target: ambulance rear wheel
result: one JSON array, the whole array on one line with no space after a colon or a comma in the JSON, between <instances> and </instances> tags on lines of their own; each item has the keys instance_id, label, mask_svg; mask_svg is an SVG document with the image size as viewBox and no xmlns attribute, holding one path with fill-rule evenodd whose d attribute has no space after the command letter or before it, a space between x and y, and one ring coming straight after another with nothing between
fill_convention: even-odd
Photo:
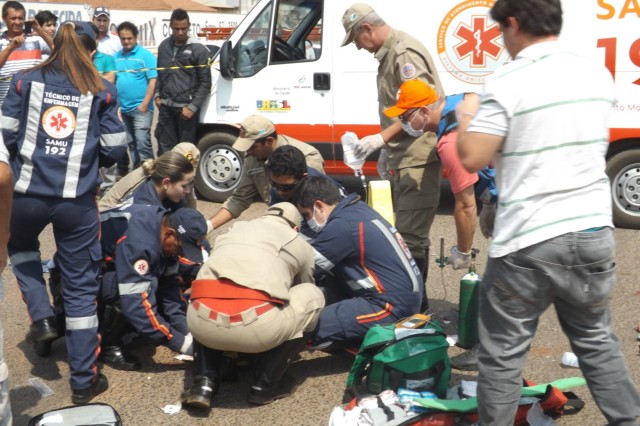
<instances>
[{"instance_id":1,"label":"ambulance rear wheel","mask_svg":"<svg viewBox=\"0 0 640 426\"><path fill-rule=\"evenodd\" d=\"M201 155L195 179L195 187L201 197L209 201L221 203L227 199L238 185L241 178L243 166L243 155L231 147L238 136L228 132L219 131L203 135L198 144Z\"/></svg>"},{"instance_id":2,"label":"ambulance rear wheel","mask_svg":"<svg viewBox=\"0 0 640 426\"><path fill-rule=\"evenodd\" d=\"M606 170L611 182L613 205L613 219L615 226L623 228L640 229L640 149L631 149L621 152L608 159Z\"/></svg>"}]
</instances>

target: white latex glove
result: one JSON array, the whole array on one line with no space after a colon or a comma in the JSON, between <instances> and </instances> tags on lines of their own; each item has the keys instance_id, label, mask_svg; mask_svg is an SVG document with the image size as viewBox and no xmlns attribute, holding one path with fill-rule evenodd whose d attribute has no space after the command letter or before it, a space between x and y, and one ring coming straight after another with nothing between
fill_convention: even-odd
<instances>
[{"instance_id":1,"label":"white latex glove","mask_svg":"<svg viewBox=\"0 0 640 426\"><path fill-rule=\"evenodd\" d=\"M453 270L465 269L470 267L471 261L471 252L467 253L460 252L457 248L457 246L453 246L451 249L450 255L447 259L447 264L451 265Z\"/></svg>"},{"instance_id":2,"label":"white latex glove","mask_svg":"<svg viewBox=\"0 0 640 426\"><path fill-rule=\"evenodd\" d=\"M480 229L482 233L485 238L491 238L493 233L497 204L483 203L479 218L479 223Z\"/></svg>"},{"instance_id":3,"label":"white latex glove","mask_svg":"<svg viewBox=\"0 0 640 426\"><path fill-rule=\"evenodd\" d=\"M181 354L193 356L193 338L191 333L188 333L185 337L184 343L180 349Z\"/></svg>"},{"instance_id":4,"label":"white latex glove","mask_svg":"<svg viewBox=\"0 0 640 426\"><path fill-rule=\"evenodd\" d=\"M207 234L211 233L214 229L214 226L211 220L206 220L207 228Z\"/></svg>"},{"instance_id":5,"label":"white latex glove","mask_svg":"<svg viewBox=\"0 0 640 426\"><path fill-rule=\"evenodd\" d=\"M381 134L376 134L374 135L370 135L363 138L359 141L355 151L356 156L362 158L366 158L374 152L378 150L384 145L384 141Z\"/></svg>"},{"instance_id":6,"label":"white latex glove","mask_svg":"<svg viewBox=\"0 0 640 426\"><path fill-rule=\"evenodd\" d=\"M378 173L381 179L387 180L391 180L392 176L388 168L388 157L389 153L386 149L382 149L380 152L379 158L377 163L377 167Z\"/></svg>"}]
</instances>

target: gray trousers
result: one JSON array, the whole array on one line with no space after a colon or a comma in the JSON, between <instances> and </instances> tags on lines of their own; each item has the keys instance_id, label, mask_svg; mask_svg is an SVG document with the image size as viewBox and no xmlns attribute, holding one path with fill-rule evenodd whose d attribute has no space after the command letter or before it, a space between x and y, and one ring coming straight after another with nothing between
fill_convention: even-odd
<instances>
[{"instance_id":1,"label":"gray trousers","mask_svg":"<svg viewBox=\"0 0 640 426\"><path fill-rule=\"evenodd\" d=\"M561 326L579 360L580 367L593 397L610 425L635 425L640 412L640 397L635 385L631 379L616 336L612 332L609 299L616 282L615 244L611 227L592 232L568 233L523 249L500 258L490 258L485 275L480 287L480 316L479 327L480 343L478 355L479 366L478 397L480 419L483 425L512 425L522 387L522 370L541 315L551 304L555 306Z\"/></svg>"}]
</instances>

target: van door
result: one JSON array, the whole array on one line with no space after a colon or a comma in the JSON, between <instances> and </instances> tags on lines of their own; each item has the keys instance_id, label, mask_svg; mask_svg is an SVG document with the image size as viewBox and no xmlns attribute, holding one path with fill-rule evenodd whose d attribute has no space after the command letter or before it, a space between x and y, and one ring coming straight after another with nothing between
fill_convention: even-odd
<instances>
[{"instance_id":1,"label":"van door","mask_svg":"<svg viewBox=\"0 0 640 426\"><path fill-rule=\"evenodd\" d=\"M330 55L323 53L324 34L322 20L322 0L275 0L258 4L262 9L245 32L234 43L231 51L232 79L218 79L218 117L226 121L241 122L247 115L258 114L266 116L276 124L279 132L305 141L323 143L322 155L327 160L333 158L331 143L334 139L332 131L333 97Z\"/></svg>"}]
</instances>

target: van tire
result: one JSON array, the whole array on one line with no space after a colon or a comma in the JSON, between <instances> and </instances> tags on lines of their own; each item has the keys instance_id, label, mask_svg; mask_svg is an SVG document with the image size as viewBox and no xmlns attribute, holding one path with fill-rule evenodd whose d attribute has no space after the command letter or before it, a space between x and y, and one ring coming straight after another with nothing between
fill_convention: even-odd
<instances>
[{"instance_id":1,"label":"van tire","mask_svg":"<svg viewBox=\"0 0 640 426\"><path fill-rule=\"evenodd\" d=\"M606 167L606 172L611 182L612 193L613 217L613 221L616 226L621 228L640 229L640 149L629 149L618 153L608 159Z\"/></svg>"},{"instance_id":2,"label":"van tire","mask_svg":"<svg viewBox=\"0 0 640 426\"><path fill-rule=\"evenodd\" d=\"M222 203L231 195L240 182L243 169L243 156L231 147L238 136L230 132L222 131L216 131L205 135L199 140L198 145L201 155L195 178L195 188L202 198L208 201Z\"/></svg>"}]
</instances>

